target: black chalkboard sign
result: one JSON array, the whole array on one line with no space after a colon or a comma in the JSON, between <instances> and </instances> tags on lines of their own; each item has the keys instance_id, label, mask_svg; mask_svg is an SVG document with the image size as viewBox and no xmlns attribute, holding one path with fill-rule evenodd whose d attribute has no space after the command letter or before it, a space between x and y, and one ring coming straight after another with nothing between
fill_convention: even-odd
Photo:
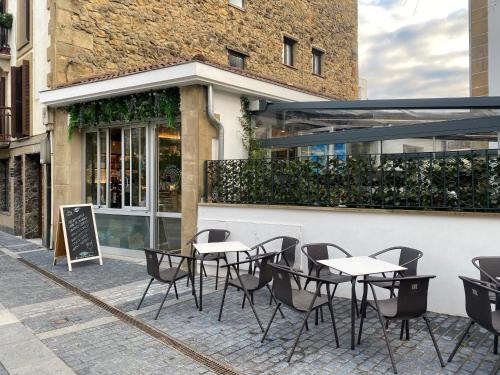
<instances>
[{"instance_id":1,"label":"black chalkboard sign","mask_svg":"<svg viewBox=\"0 0 500 375\"><path fill-rule=\"evenodd\" d=\"M54 264L55 266L57 257L66 254L69 270L72 270L71 264L88 260L99 259L102 266L102 260L92 204L83 204L81 205L74 205L60 206L60 218L56 240L56 247L54 255Z\"/></svg>"}]
</instances>

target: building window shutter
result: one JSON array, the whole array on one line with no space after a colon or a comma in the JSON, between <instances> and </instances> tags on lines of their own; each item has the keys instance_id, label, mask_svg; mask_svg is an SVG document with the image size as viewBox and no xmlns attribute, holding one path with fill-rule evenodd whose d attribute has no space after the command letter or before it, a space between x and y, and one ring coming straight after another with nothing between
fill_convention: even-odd
<instances>
[{"instance_id":1,"label":"building window shutter","mask_svg":"<svg viewBox=\"0 0 500 375\"><path fill-rule=\"evenodd\" d=\"M20 129L19 123L20 125L21 120L19 116L20 104L18 101L18 67L11 67L11 132L13 137L19 137Z\"/></svg>"},{"instance_id":2,"label":"building window shutter","mask_svg":"<svg viewBox=\"0 0 500 375\"><path fill-rule=\"evenodd\" d=\"M24 60L21 68L22 88L22 136L30 136L30 95L31 97L30 88L30 65L28 60Z\"/></svg>"}]
</instances>

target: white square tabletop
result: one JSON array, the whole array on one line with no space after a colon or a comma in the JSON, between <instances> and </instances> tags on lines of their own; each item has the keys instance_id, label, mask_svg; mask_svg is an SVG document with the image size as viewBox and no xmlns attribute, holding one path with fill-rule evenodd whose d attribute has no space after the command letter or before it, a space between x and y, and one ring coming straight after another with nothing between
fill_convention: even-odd
<instances>
[{"instance_id":1,"label":"white square tabletop","mask_svg":"<svg viewBox=\"0 0 500 375\"><path fill-rule=\"evenodd\" d=\"M218 253L251 251L249 247L238 241L230 241L226 242L221 242L201 243L197 243L193 244L200 254Z\"/></svg>"},{"instance_id":2,"label":"white square tabletop","mask_svg":"<svg viewBox=\"0 0 500 375\"><path fill-rule=\"evenodd\" d=\"M324 265L351 276L362 276L379 273L403 271L407 268L384 261L366 256L357 256L355 257L341 258L322 260L317 261Z\"/></svg>"}]
</instances>

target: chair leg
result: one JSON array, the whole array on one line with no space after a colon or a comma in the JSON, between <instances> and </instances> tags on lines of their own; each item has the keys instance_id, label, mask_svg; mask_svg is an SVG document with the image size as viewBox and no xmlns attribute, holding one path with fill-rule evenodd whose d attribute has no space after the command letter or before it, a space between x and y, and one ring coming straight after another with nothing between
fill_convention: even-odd
<instances>
[{"instance_id":1,"label":"chair leg","mask_svg":"<svg viewBox=\"0 0 500 375\"><path fill-rule=\"evenodd\" d=\"M175 295L177 300L179 299L177 290L175 281L173 284L174 286Z\"/></svg>"},{"instance_id":2,"label":"chair leg","mask_svg":"<svg viewBox=\"0 0 500 375\"><path fill-rule=\"evenodd\" d=\"M401 340L403 340L403 337L405 325L406 321L404 320L402 320L401 324L400 339Z\"/></svg>"},{"instance_id":3,"label":"chair leg","mask_svg":"<svg viewBox=\"0 0 500 375\"><path fill-rule=\"evenodd\" d=\"M288 362L290 362L292 356L298 344L299 340L304 328L307 324L307 319L309 318L310 314L312 311L312 307L315 300L315 298L314 298L312 303L304 318L304 319L298 334L296 338L292 348L288 356L287 361Z\"/></svg>"},{"instance_id":4,"label":"chair leg","mask_svg":"<svg viewBox=\"0 0 500 375\"><path fill-rule=\"evenodd\" d=\"M261 343L263 343L267 335L271 325L273 321L278 310L279 308L280 310L281 303L278 303L267 326L265 331L261 340Z\"/></svg>"},{"instance_id":5,"label":"chair leg","mask_svg":"<svg viewBox=\"0 0 500 375\"><path fill-rule=\"evenodd\" d=\"M498 360L494 368L491 373L491 375L496 375L500 373L500 360Z\"/></svg>"},{"instance_id":6,"label":"chair leg","mask_svg":"<svg viewBox=\"0 0 500 375\"><path fill-rule=\"evenodd\" d=\"M310 331L309 330L308 322L306 320L305 327L306 327L306 331Z\"/></svg>"},{"instance_id":7,"label":"chair leg","mask_svg":"<svg viewBox=\"0 0 500 375\"><path fill-rule=\"evenodd\" d=\"M494 354L498 354L498 335L495 335L494 338L494 351L493 349Z\"/></svg>"},{"instance_id":8,"label":"chair leg","mask_svg":"<svg viewBox=\"0 0 500 375\"><path fill-rule=\"evenodd\" d=\"M320 312L321 322L324 323L324 318L323 309L324 308L320 307Z\"/></svg>"},{"instance_id":9,"label":"chair leg","mask_svg":"<svg viewBox=\"0 0 500 375\"><path fill-rule=\"evenodd\" d=\"M206 278L207 276L207 274L206 269L203 263L202 267L203 273Z\"/></svg>"},{"instance_id":10,"label":"chair leg","mask_svg":"<svg viewBox=\"0 0 500 375\"><path fill-rule=\"evenodd\" d=\"M157 319L162 308L166 300L173 283L169 283L167 290L158 310L154 319L157 320Z\"/></svg>"},{"instance_id":11,"label":"chair leg","mask_svg":"<svg viewBox=\"0 0 500 375\"><path fill-rule=\"evenodd\" d=\"M439 359L440 363L442 367L445 367L444 361L443 360L438 346L431 328L430 323L425 315L424 314L423 318L426 324L434 346ZM408 322L407 320L406 326L408 327Z\"/></svg>"},{"instance_id":12,"label":"chair leg","mask_svg":"<svg viewBox=\"0 0 500 375\"><path fill-rule=\"evenodd\" d=\"M217 259L216 262L216 281L215 290L219 289L218 288L218 284L219 270L219 259Z\"/></svg>"},{"instance_id":13,"label":"chair leg","mask_svg":"<svg viewBox=\"0 0 500 375\"><path fill-rule=\"evenodd\" d=\"M407 320L405 325L406 331L406 339L407 341L410 340L409 325L409 320Z\"/></svg>"},{"instance_id":14,"label":"chair leg","mask_svg":"<svg viewBox=\"0 0 500 375\"><path fill-rule=\"evenodd\" d=\"M319 309L316 309L315 312L315 325L318 326L319 316Z\"/></svg>"},{"instance_id":15,"label":"chair leg","mask_svg":"<svg viewBox=\"0 0 500 375\"><path fill-rule=\"evenodd\" d=\"M271 300L274 300L275 303L278 304L278 302L274 296L274 295L270 287L268 286L270 285L266 285L266 287L269 291L271 295ZM283 319L285 318L285 317L280 307L279 309L280 313Z\"/></svg>"},{"instance_id":16,"label":"chair leg","mask_svg":"<svg viewBox=\"0 0 500 375\"><path fill-rule=\"evenodd\" d=\"M189 263L188 264L188 272L189 270L188 276L188 280L191 279L192 290L192 294L194 298L196 307L198 309L199 307L197 298L196 294L194 278L195 278L194 271L194 269L192 273L191 270ZM195 267L194 265L193 268Z\"/></svg>"},{"instance_id":17,"label":"chair leg","mask_svg":"<svg viewBox=\"0 0 500 375\"><path fill-rule=\"evenodd\" d=\"M137 307L137 310L139 310L141 305L142 305L142 303L154 279L155 278L151 278L145 291L143 294L143 295Z\"/></svg>"},{"instance_id":18,"label":"chair leg","mask_svg":"<svg viewBox=\"0 0 500 375\"><path fill-rule=\"evenodd\" d=\"M364 320L366 315L363 312L363 308L362 306L362 311L360 319L360 325L358 335L358 339L357 344L360 345L361 341L363 326Z\"/></svg>"},{"instance_id":19,"label":"chair leg","mask_svg":"<svg viewBox=\"0 0 500 375\"><path fill-rule=\"evenodd\" d=\"M228 284L229 274L226 275L226 280L224 286L223 295L220 308L219 314L218 321L221 321L221 319L224 303L227 290L228 286Z\"/></svg>"},{"instance_id":20,"label":"chair leg","mask_svg":"<svg viewBox=\"0 0 500 375\"><path fill-rule=\"evenodd\" d=\"M381 312L377 310L377 314L381 325L384 337L389 353L390 358L394 373L397 374L397 370L393 354L387 334L386 329L384 329L384 324L383 319L380 313Z\"/></svg>"},{"instance_id":21,"label":"chair leg","mask_svg":"<svg viewBox=\"0 0 500 375\"><path fill-rule=\"evenodd\" d=\"M246 294L243 294L243 297L242 304L241 308L244 309L245 306Z\"/></svg>"},{"instance_id":22,"label":"chair leg","mask_svg":"<svg viewBox=\"0 0 500 375\"><path fill-rule=\"evenodd\" d=\"M328 305L330 312L333 327L336 343L338 349L339 347L339 341L336 326L333 310L333 306L331 302L329 302Z\"/></svg>"},{"instance_id":23,"label":"chair leg","mask_svg":"<svg viewBox=\"0 0 500 375\"><path fill-rule=\"evenodd\" d=\"M250 294L251 299L251 303L254 304L254 294L252 291Z\"/></svg>"},{"instance_id":24,"label":"chair leg","mask_svg":"<svg viewBox=\"0 0 500 375\"><path fill-rule=\"evenodd\" d=\"M451 362L456 353L461 345L463 341L467 335L470 329L474 323L475 322L471 320L467 327L463 333L457 344L452 352L449 357L447 361L450 362Z\"/></svg>"}]
</instances>

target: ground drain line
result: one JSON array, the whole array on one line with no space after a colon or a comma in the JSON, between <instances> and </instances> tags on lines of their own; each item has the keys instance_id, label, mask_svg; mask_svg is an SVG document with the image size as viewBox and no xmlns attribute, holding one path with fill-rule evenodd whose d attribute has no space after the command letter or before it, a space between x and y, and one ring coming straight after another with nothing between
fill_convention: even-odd
<instances>
[{"instance_id":1,"label":"ground drain line","mask_svg":"<svg viewBox=\"0 0 500 375\"><path fill-rule=\"evenodd\" d=\"M171 348L177 351L203 365L218 374L223 375L239 375L239 373L229 366L193 349L189 346L170 336L146 323L139 320L106 303L98 298L66 281L46 270L22 258L18 258L19 261L65 288L84 298L113 315L122 321L137 328Z\"/></svg>"}]
</instances>

